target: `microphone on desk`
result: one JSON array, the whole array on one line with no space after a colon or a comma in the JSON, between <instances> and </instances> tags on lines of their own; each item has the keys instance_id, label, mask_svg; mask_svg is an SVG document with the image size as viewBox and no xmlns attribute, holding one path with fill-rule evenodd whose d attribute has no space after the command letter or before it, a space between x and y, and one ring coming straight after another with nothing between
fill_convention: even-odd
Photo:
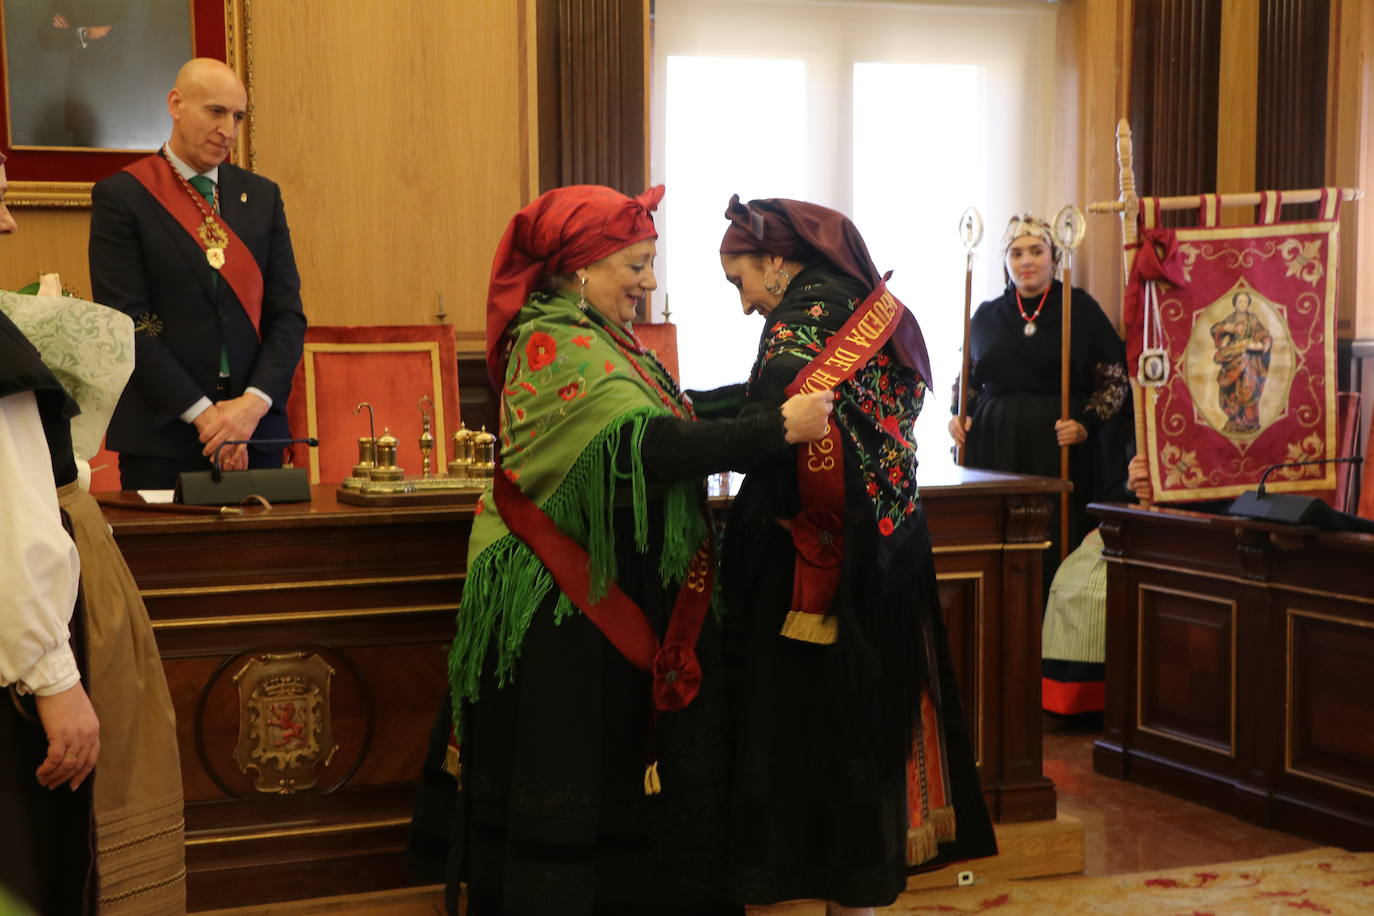
<instances>
[{"instance_id":1,"label":"microphone on desk","mask_svg":"<svg viewBox=\"0 0 1374 916\"><path fill-rule=\"evenodd\" d=\"M237 504L252 496L269 503L310 501L309 473L303 468L262 468L224 473L220 455L226 446L245 445L271 446L301 443L318 447L318 438L275 438L247 440L227 440L219 445L213 453L211 469L207 471L183 472L178 475L173 501L189 505L216 505Z\"/></svg>"},{"instance_id":2,"label":"microphone on desk","mask_svg":"<svg viewBox=\"0 0 1374 916\"><path fill-rule=\"evenodd\" d=\"M1279 463L1266 467L1261 476L1256 490L1243 492L1226 511L1230 515L1294 525L1309 525L1329 530L1374 531L1374 523L1338 511L1318 498L1292 493L1266 493L1265 486L1269 475L1277 469L1337 463L1359 464L1362 460L1359 456L1319 459Z\"/></svg>"},{"instance_id":3,"label":"microphone on desk","mask_svg":"<svg viewBox=\"0 0 1374 916\"><path fill-rule=\"evenodd\" d=\"M226 446L241 445L270 446L274 445L305 444L311 447L317 447L319 443L318 439L313 437L305 438L284 438L241 440L225 440L216 449L212 457L212 466L210 480L217 484L221 482L223 471L221 461L221 452Z\"/></svg>"}]
</instances>

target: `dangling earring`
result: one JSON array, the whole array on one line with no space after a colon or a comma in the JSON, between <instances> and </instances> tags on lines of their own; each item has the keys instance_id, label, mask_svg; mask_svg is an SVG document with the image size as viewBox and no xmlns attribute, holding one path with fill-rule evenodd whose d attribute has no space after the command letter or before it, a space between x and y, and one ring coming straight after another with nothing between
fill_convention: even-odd
<instances>
[{"instance_id":1,"label":"dangling earring","mask_svg":"<svg viewBox=\"0 0 1374 916\"><path fill-rule=\"evenodd\" d=\"M784 294L791 279L791 273L784 269L780 268L775 271L778 278L774 282L770 283L765 279L764 286L765 290L772 295L780 297Z\"/></svg>"},{"instance_id":2,"label":"dangling earring","mask_svg":"<svg viewBox=\"0 0 1374 916\"><path fill-rule=\"evenodd\" d=\"M588 303L585 295L587 280L586 275L579 275L580 284L579 299L576 306L584 313L588 311Z\"/></svg>"}]
</instances>

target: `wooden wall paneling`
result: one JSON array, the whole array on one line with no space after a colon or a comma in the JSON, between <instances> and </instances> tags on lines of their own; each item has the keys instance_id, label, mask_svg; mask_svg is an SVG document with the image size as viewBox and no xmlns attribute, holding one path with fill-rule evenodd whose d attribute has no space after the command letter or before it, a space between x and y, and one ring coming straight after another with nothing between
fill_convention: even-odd
<instances>
[{"instance_id":1,"label":"wooden wall paneling","mask_svg":"<svg viewBox=\"0 0 1374 916\"><path fill-rule=\"evenodd\" d=\"M1330 0L1261 0L1259 7L1259 57L1255 176L1258 187L1265 189L1309 188L1326 184L1326 130ZM1316 215L1316 204L1284 206L1283 219Z\"/></svg>"},{"instance_id":2,"label":"wooden wall paneling","mask_svg":"<svg viewBox=\"0 0 1374 916\"><path fill-rule=\"evenodd\" d=\"M1365 0L1332 0L1330 53L1327 103L1327 174L1334 185L1364 188L1368 196L1374 188L1374 67L1368 63L1374 60L1374 7ZM1366 200L1342 207L1340 304L1338 332L1343 338L1374 339L1374 244L1374 213ZM1374 400L1373 393L1364 395L1362 430L1368 431Z\"/></svg>"},{"instance_id":3,"label":"wooden wall paneling","mask_svg":"<svg viewBox=\"0 0 1374 916\"><path fill-rule=\"evenodd\" d=\"M1203 193L1216 187L1217 112L1221 25L1221 0L1136 0L1132 43L1131 106L1138 190L1142 197ZM1165 214L1165 225L1191 224L1193 214Z\"/></svg>"},{"instance_id":4,"label":"wooden wall paneling","mask_svg":"<svg viewBox=\"0 0 1374 916\"><path fill-rule=\"evenodd\" d=\"M1253 0L1223 0L1217 117L1217 192L1248 192L1256 190L1255 163L1257 120L1257 76L1259 69L1259 10ZM1242 225L1255 222L1254 208L1228 207L1223 209L1221 219L1222 225Z\"/></svg>"},{"instance_id":5,"label":"wooden wall paneling","mask_svg":"<svg viewBox=\"0 0 1374 916\"><path fill-rule=\"evenodd\" d=\"M1235 755L1235 677L1236 601L1195 591L1142 585L1139 590L1139 635L1137 729L1172 740L1178 740L1221 754Z\"/></svg>"},{"instance_id":6,"label":"wooden wall paneling","mask_svg":"<svg viewBox=\"0 0 1374 916\"><path fill-rule=\"evenodd\" d=\"M18 289L36 280L39 272L59 272L64 286L82 299L91 299L91 289L87 252L91 210L77 207L22 207L11 210L17 226L15 233L0 240L0 289Z\"/></svg>"},{"instance_id":7,"label":"wooden wall paneling","mask_svg":"<svg viewBox=\"0 0 1374 916\"><path fill-rule=\"evenodd\" d=\"M297 0L291 3L251 3L254 126L258 169L281 184L302 279L306 314L317 325L434 324L442 296L448 320L464 331L483 328L491 255L511 214L525 202L529 174L528 95L520 77L525 71L523 2L454 4L445 0L416 0L401 7L358 0Z\"/></svg>"},{"instance_id":8,"label":"wooden wall paneling","mask_svg":"<svg viewBox=\"0 0 1374 916\"><path fill-rule=\"evenodd\" d=\"M1076 203L1083 209L1090 202L1116 199L1118 193L1115 142L1115 123L1128 112L1128 84L1133 0L1063 0L1057 19L1056 90L1060 97L1052 159L1057 164L1050 190L1051 200ZM1121 237L1114 220L1090 218L1087 234L1074 259L1075 284L1091 291L1115 325L1119 324L1121 290L1124 283L1120 255Z\"/></svg>"}]
</instances>

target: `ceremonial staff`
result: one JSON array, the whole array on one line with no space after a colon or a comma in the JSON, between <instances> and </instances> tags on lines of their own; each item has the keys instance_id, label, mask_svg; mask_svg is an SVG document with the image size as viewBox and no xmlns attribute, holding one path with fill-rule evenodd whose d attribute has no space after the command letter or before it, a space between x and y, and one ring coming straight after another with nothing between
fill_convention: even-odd
<instances>
[{"instance_id":1,"label":"ceremonial staff","mask_svg":"<svg viewBox=\"0 0 1374 916\"><path fill-rule=\"evenodd\" d=\"M958 423L963 427L967 414L967 407L970 367L971 304L974 250L981 240L983 233L983 222L977 209L969 206L961 216L959 226L961 241L966 250L966 270L964 302L962 360L958 392ZM967 443L956 448L955 462L961 466L966 463Z\"/></svg>"},{"instance_id":2,"label":"ceremonial staff","mask_svg":"<svg viewBox=\"0 0 1374 916\"><path fill-rule=\"evenodd\" d=\"M1061 338L1061 419L1070 420L1071 371L1072 265L1073 253L1085 236L1086 224L1082 212L1072 205L1065 205L1056 215L1054 222L1054 233L1063 253ZM1069 551L1070 511L1071 501L1070 491L1065 490L1061 495L1060 520L1060 560L1064 559ZM1069 481L1070 445L1060 445L1060 479Z\"/></svg>"}]
</instances>

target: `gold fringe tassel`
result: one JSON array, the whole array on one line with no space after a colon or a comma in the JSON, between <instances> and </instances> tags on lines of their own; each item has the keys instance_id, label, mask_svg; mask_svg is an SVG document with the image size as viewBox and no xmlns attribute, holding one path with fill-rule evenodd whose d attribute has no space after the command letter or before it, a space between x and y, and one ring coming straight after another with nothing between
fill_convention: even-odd
<instances>
[{"instance_id":1,"label":"gold fringe tassel","mask_svg":"<svg viewBox=\"0 0 1374 916\"><path fill-rule=\"evenodd\" d=\"M660 794L662 790L660 779L658 772L658 762L654 761L646 769L644 776L644 795L651 796Z\"/></svg>"},{"instance_id":2,"label":"gold fringe tassel","mask_svg":"<svg viewBox=\"0 0 1374 916\"><path fill-rule=\"evenodd\" d=\"M956 834L956 824L955 813L952 807L943 807L930 812L925 823L909 830L907 840L907 866L920 865L933 859L938 853L939 843L954 841Z\"/></svg>"},{"instance_id":3,"label":"gold fringe tassel","mask_svg":"<svg viewBox=\"0 0 1374 916\"><path fill-rule=\"evenodd\" d=\"M446 750L442 768L447 773L453 777L458 783L461 789L461 758L460 749L453 744L449 744Z\"/></svg>"},{"instance_id":4,"label":"gold fringe tassel","mask_svg":"<svg viewBox=\"0 0 1374 916\"><path fill-rule=\"evenodd\" d=\"M826 645L834 644L837 639L837 620L834 616L795 611L788 612L780 634L785 637L800 641Z\"/></svg>"}]
</instances>

